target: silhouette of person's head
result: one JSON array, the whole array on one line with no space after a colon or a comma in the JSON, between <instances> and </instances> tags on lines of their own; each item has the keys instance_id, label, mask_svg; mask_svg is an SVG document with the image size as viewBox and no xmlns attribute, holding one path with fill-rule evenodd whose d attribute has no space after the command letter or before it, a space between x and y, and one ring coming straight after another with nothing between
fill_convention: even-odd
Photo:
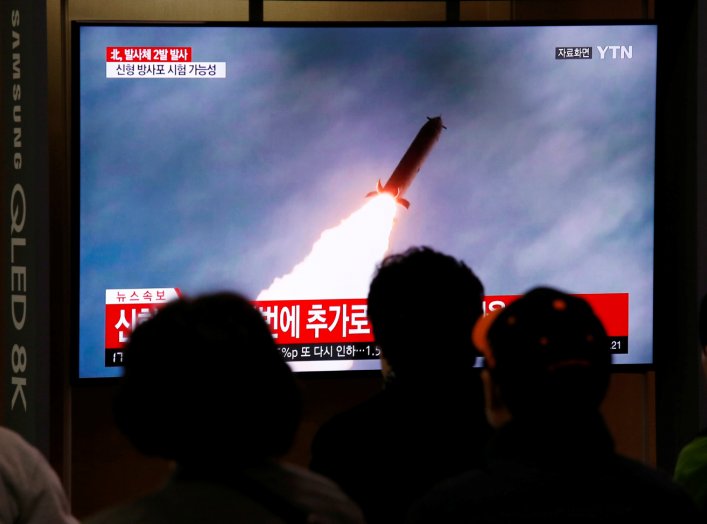
<instances>
[{"instance_id":1,"label":"silhouette of person's head","mask_svg":"<svg viewBox=\"0 0 707 524\"><path fill-rule=\"evenodd\" d=\"M483 287L476 275L461 261L426 247L415 247L401 254L388 256L381 263L370 285L368 297L368 314L377 344L381 347L384 359L398 377L419 375L428 376L433 372L441 369L452 370L459 367L471 366L477 354L470 342L471 330L476 320L482 314Z\"/></svg>"},{"instance_id":2,"label":"silhouette of person's head","mask_svg":"<svg viewBox=\"0 0 707 524\"><path fill-rule=\"evenodd\" d=\"M502 310L497 310L479 320L473 331L473 341L485 358L484 378L487 401L487 412L495 407L507 408L512 417L536 416L544 413L552 415L567 410L578 413L596 410L604 397L609 383L611 357L607 336L603 325L585 299L548 288L535 288ZM508 420L502 416L496 424L490 415L490 420L497 428Z\"/></svg>"},{"instance_id":3,"label":"silhouette of person's head","mask_svg":"<svg viewBox=\"0 0 707 524\"><path fill-rule=\"evenodd\" d=\"M135 329L126 347L125 374L113 407L117 425L138 450L146 454L174 460L181 464L202 467L212 464L244 464L284 454L291 445L300 417L300 395L291 371L279 354L267 325L259 312L243 297L228 292L191 299L181 299L167 305Z\"/></svg>"}]
</instances>

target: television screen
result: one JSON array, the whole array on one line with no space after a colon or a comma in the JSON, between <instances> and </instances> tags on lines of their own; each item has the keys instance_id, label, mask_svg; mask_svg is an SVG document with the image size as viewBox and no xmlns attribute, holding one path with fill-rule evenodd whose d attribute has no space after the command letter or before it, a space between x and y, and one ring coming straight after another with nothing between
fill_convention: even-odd
<instances>
[{"instance_id":1,"label":"television screen","mask_svg":"<svg viewBox=\"0 0 707 524\"><path fill-rule=\"evenodd\" d=\"M251 298L267 320L283 356L296 372L379 369L378 353L366 315L367 286L378 262L387 254L422 244L464 260L485 283L487 310L498 309L535 285L548 285L587 297L607 326L616 364L646 364L652 362L656 33L655 25L458 26L165 25L79 24L74 27L73 97L77 194L78 378L119 377L124 356L123 346L132 329L172 298L233 289Z\"/></svg>"}]
</instances>

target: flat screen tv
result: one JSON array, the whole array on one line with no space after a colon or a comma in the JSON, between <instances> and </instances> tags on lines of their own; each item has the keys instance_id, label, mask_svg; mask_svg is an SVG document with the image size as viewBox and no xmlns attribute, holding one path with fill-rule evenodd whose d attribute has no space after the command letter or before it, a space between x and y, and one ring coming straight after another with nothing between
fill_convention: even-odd
<instances>
[{"instance_id":1,"label":"flat screen tv","mask_svg":"<svg viewBox=\"0 0 707 524\"><path fill-rule=\"evenodd\" d=\"M129 331L172 298L233 289L251 298L269 322L283 355L296 372L378 369L378 354L366 316L366 289L377 263L387 254L422 244L462 259L483 279L487 311L501 306L536 285L548 285L588 297L608 328L616 365L652 363L656 67L657 31L655 25L355 25L109 24L77 23L73 29L72 89L77 290L76 371L79 379L119 377Z\"/></svg>"}]
</instances>

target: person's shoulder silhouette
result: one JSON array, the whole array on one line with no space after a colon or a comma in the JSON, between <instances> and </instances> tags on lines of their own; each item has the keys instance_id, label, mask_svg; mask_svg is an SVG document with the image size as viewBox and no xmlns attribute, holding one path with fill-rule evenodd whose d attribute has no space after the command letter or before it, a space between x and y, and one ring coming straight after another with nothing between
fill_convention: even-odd
<instances>
[{"instance_id":1,"label":"person's shoulder silhouette","mask_svg":"<svg viewBox=\"0 0 707 524\"><path fill-rule=\"evenodd\" d=\"M707 428L703 428L698 435L684 446L680 452L675 466L674 477L675 481L682 486L696 503L704 515L707 516ZM698 314L698 328L701 362L703 374L707 377L707 293L701 299Z\"/></svg>"},{"instance_id":2,"label":"person's shoulder silhouette","mask_svg":"<svg viewBox=\"0 0 707 524\"><path fill-rule=\"evenodd\" d=\"M620 519L681 522L696 522L696 511L688 497L665 475L615 453L613 440L598 409L609 385L611 358L609 342L602 323L584 299L551 288L535 288L507 306L480 319L473 330L473 341L484 357L483 381L487 416L495 431L482 467L439 484L410 510L409 521L417 523L458 522L612 522Z\"/></svg>"},{"instance_id":3,"label":"person's shoulder silhouette","mask_svg":"<svg viewBox=\"0 0 707 524\"><path fill-rule=\"evenodd\" d=\"M360 522L362 518L358 509L333 483L304 469L278 463L275 459L290 449L300 419L301 399L292 372L282 358L262 315L243 297L232 293L217 293L192 299L184 298L168 304L134 330L126 347L125 373L114 406L116 424L140 452L177 462L176 472L164 488L136 502L106 511L89 520L91 524L158 522L305 522L313 518L342 522Z\"/></svg>"},{"instance_id":4,"label":"person's shoulder silhouette","mask_svg":"<svg viewBox=\"0 0 707 524\"><path fill-rule=\"evenodd\" d=\"M482 312L483 286L474 273L461 261L426 247L417 247L383 259L371 283L368 295L368 315L381 356L385 387L374 397L346 412L338 414L320 428L313 441L311 468L335 480L362 508L369 523L402 521L408 506L438 481L476 465L489 432L483 413L481 384L474 366L477 355L470 341L472 325Z\"/></svg>"},{"instance_id":5,"label":"person's shoulder silhouette","mask_svg":"<svg viewBox=\"0 0 707 524\"><path fill-rule=\"evenodd\" d=\"M67 498L58 477L40 451L33 446L20 435L11 429L0 427L0 522L9 523L44 524L48 523L63 524L78 524L77 520L71 515Z\"/></svg>"}]
</instances>

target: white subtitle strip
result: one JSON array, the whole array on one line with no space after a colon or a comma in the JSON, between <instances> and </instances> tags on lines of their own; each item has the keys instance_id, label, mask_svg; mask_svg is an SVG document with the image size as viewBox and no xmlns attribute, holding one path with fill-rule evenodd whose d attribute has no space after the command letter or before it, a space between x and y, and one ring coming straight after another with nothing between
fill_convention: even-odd
<instances>
[{"instance_id":1,"label":"white subtitle strip","mask_svg":"<svg viewBox=\"0 0 707 524\"><path fill-rule=\"evenodd\" d=\"M201 79L226 78L226 62L106 62L106 78L132 79L151 78L178 78Z\"/></svg>"},{"instance_id":2,"label":"white subtitle strip","mask_svg":"<svg viewBox=\"0 0 707 524\"><path fill-rule=\"evenodd\" d=\"M287 363L293 372L316 372L335 371L358 370L380 370L380 360L376 358L377 359L329 361L291 361Z\"/></svg>"}]
</instances>

